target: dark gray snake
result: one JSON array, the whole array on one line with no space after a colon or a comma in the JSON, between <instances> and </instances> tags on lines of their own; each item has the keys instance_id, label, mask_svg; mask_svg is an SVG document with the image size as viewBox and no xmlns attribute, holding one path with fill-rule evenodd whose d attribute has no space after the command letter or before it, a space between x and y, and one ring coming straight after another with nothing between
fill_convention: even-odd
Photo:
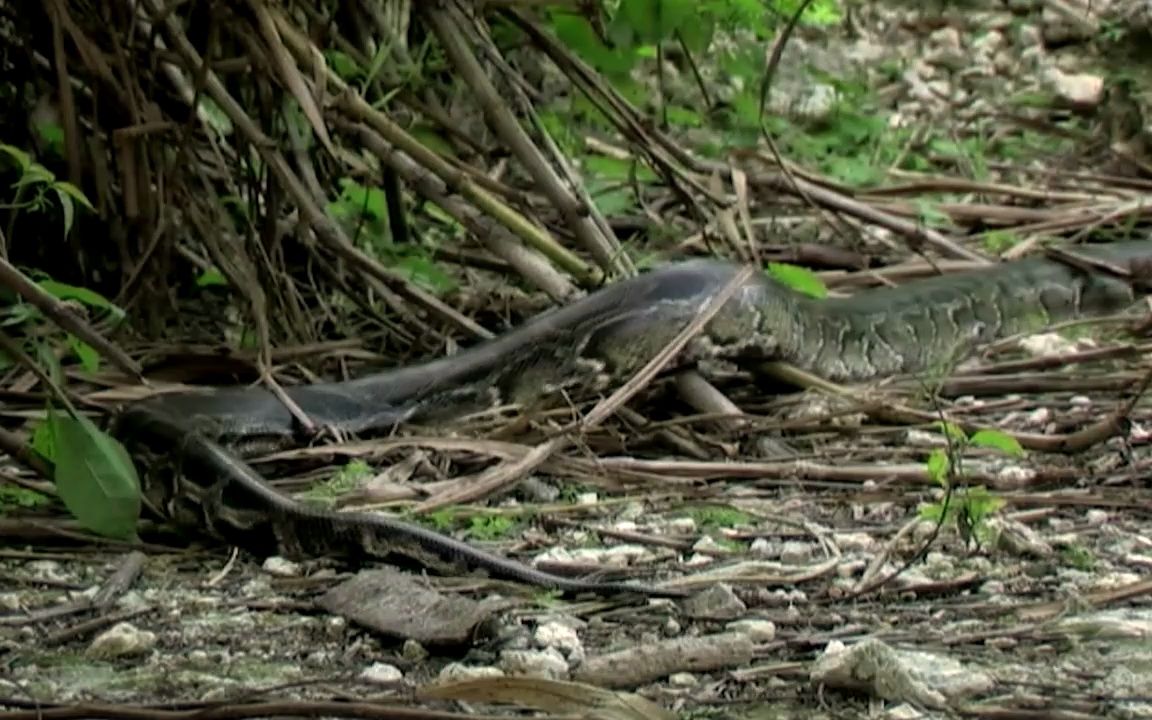
<instances>
[{"instance_id":1,"label":"dark gray snake","mask_svg":"<svg viewBox=\"0 0 1152 720\"><path fill-rule=\"evenodd\" d=\"M605 583L554 576L423 528L373 514L318 511L276 492L240 458L253 452L300 443L299 425L270 391L253 387L155 396L127 407L113 421L112 431L137 461L149 503L171 519L262 555L402 558L444 573L481 570L498 577L568 592L681 594L627 583ZM1008 335L1040 329L1059 320L1115 312L1129 306L1137 296L1132 283L1108 270L1035 256L973 272L923 279L899 287L867 290L847 298L812 300L758 273L742 284L709 323L687 354L750 355L787 361L832 380L859 380L923 371L953 361L977 345ZM528 403L544 395L577 386L598 387L627 378L667 344L733 279L740 267L726 262L695 260L669 266L607 286L567 306L543 314L505 334L449 357L348 381L288 388L287 393L316 426L350 434L386 433L400 423L436 421L505 403ZM1124 270L1152 263L1152 240L1073 248L1074 253Z\"/></svg>"}]
</instances>

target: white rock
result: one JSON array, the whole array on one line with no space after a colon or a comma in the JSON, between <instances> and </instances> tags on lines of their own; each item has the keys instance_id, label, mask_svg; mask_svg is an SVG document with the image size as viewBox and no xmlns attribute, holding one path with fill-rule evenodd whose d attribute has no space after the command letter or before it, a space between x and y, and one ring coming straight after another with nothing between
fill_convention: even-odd
<instances>
[{"instance_id":1,"label":"white rock","mask_svg":"<svg viewBox=\"0 0 1152 720\"><path fill-rule=\"evenodd\" d=\"M1056 333L1042 333L1022 338L1019 343L1020 347L1032 357L1048 357L1072 353L1076 346L1070 341Z\"/></svg>"},{"instance_id":2,"label":"white rock","mask_svg":"<svg viewBox=\"0 0 1152 720\"><path fill-rule=\"evenodd\" d=\"M775 623L767 620L753 619L744 619L732 622L727 625L727 629L744 634L756 642L770 642L776 638L777 630Z\"/></svg>"},{"instance_id":3,"label":"white rock","mask_svg":"<svg viewBox=\"0 0 1152 720\"><path fill-rule=\"evenodd\" d=\"M862 532L843 532L834 535L833 540L841 550L851 552L867 552L872 550L876 547L877 541L872 535Z\"/></svg>"},{"instance_id":4,"label":"white rock","mask_svg":"<svg viewBox=\"0 0 1152 720\"><path fill-rule=\"evenodd\" d=\"M542 650L510 650L502 652L500 666L510 676L535 677L549 679L563 679L567 677L569 670L568 662L554 647Z\"/></svg>"},{"instance_id":5,"label":"white rock","mask_svg":"<svg viewBox=\"0 0 1152 720\"><path fill-rule=\"evenodd\" d=\"M1056 69L1051 69L1045 72L1044 80L1063 105L1079 109L1094 109L1101 103L1104 93L1104 80L1102 76L1086 73L1065 73Z\"/></svg>"},{"instance_id":6,"label":"white rock","mask_svg":"<svg viewBox=\"0 0 1152 720\"><path fill-rule=\"evenodd\" d=\"M95 638L86 652L89 657L105 659L143 655L155 647L157 640L156 634L149 631L142 630L127 622L122 622L115 625Z\"/></svg>"},{"instance_id":7,"label":"white rock","mask_svg":"<svg viewBox=\"0 0 1152 720\"><path fill-rule=\"evenodd\" d=\"M698 686L700 681L696 675L686 672L679 672L668 675L668 680L669 684L675 687L689 688Z\"/></svg>"},{"instance_id":8,"label":"white rock","mask_svg":"<svg viewBox=\"0 0 1152 720\"><path fill-rule=\"evenodd\" d=\"M568 659L577 659L577 656L583 658L584 650L582 642L576 629L565 623L552 621L543 623L536 628L533 638L534 643L541 648L552 648L560 650Z\"/></svg>"},{"instance_id":9,"label":"white rock","mask_svg":"<svg viewBox=\"0 0 1152 720\"><path fill-rule=\"evenodd\" d=\"M301 574L301 568L299 564L279 556L272 556L265 559L262 565L262 569L267 573L275 577L299 577Z\"/></svg>"},{"instance_id":10,"label":"white rock","mask_svg":"<svg viewBox=\"0 0 1152 720\"><path fill-rule=\"evenodd\" d=\"M781 549L780 558L781 562L796 565L805 563L811 559L814 553L814 549L811 544L798 541L786 541Z\"/></svg>"},{"instance_id":11,"label":"white rock","mask_svg":"<svg viewBox=\"0 0 1152 720\"><path fill-rule=\"evenodd\" d=\"M499 668L492 666L469 666L458 663L451 663L442 669L438 675L438 680L446 682L487 678L504 677L505 673Z\"/></svg>"},{"instance_id":12,"label":"white rock","mask_svg":"<svg viewBox=\"0 0 1152 720\"><path fill-rule=\"evenodd\" d=\"M368 682L380 684L390 684L395 683L403 679L403 674L401 670L393 665L385 663L374 663L360 673L360 679Z\"/></svg>"}]
</instances>

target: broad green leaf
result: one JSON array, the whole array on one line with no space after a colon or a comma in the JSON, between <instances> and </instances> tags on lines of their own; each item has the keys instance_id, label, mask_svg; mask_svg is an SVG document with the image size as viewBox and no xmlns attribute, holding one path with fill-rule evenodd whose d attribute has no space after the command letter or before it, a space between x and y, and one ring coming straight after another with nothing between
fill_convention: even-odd
<instances>
[{"instance_id":1,"label":"broad green leaf","mask_svg":"<svg viewBox=\"0 0 1152 720\"><path fill-rule=\"evenodd\" d=\"M84 288L52 280L42 280L37 283L44 291L61 300L74 300L90 307L94 307L106 310L112 314L119 320L125 317L125 311L114 304L97 292Z\"/></svg>"},{"instance_id":2,"label":"broad green leaf","mask_svg":"<svg viewBox=\"0 0 1152 720\"><path fill-rule=\"evenodd\" d=\"M1005 506L1006 502L1002 497L990 493L985 486L979 485L968 488L964 500L967 507L968 513L974 524L978 524Z\"/></svg>"},{"instance_id":3,"label":"broad green leaf","mask_svg":"<svg viewBox=\"0 0 1152 720\"><path fill-rule=\"evenodd\" d=\"M196 279L196 285L199 287L222 286L228 286L228 279L217 269L213 267L201 273Z\"/></svg>"},{"instance_id":4,"label":"broad green leaf","mask_svg":"<svg viewBox=\"0 0 1152 720\"><path fill-rule=\"evenodd\" d=\"M945 421L937 421L934 426L945 435L952 444L962 445L968 441L967 435L961 427L953 423Z\"/></svg>"},{"instance_id":5,"label":"broad green leaf","mask_svg":"<svg viewBox=\"0 0 1152 720\"><path fill-rule=\"evenodd\" d=\"M434 262L427 258L412 256L397 259L396 270L414 282L433 292L441 294L448 292L455 288L456 284L452 277L439 268Z\"/></svg>"},{"instance_id":6,"label":"broad green leaf","mask_svg":"<svg viewBox=\"0 0 1152 720\"><path fill-rule=\"evenodd\" d=\"M680 106L668 106L665 111L669 123L674 126L698 128L704 126L705 120L698 111L688 108Z\"/></svg>"},{"instance_id":7,"label":"broad green leaf","mask_svg":"<svg viewBox=\"0 0 1152 720\"><path fill-rule=\"evenodd\" d=\"M922 506L919 511L919 517L925 520L935 523L939 523L943 517L944 506L940 503L930 503Z\"/></svg>"},{"instance_id":8,"label":"broad green leaf","mask_svg":"<svg viewBox=\"0 0 1152 720\"><path fill-rule=\"evenodd\" d=\"M618 76L626 74L635 65L635 58L628 49L632 43L626 42L619 44L625 50L617 50L606 47L593 31L585 18L570 13L556 13L551 16L552 29L559 41L598 70L610 76Z\"/></svg>"},{"instance_id":9,"label":"broad green leaf","mask_svg":"<svg viewBox=\"0 0 1152 720\"><path fill-rule=\"evenodd\" d=\"M930 455L926 464L926 470L930 478L941 485L946 485L951 466L951 461L947 452L942 449L934 449Z\"/></svg>"},{"instance_id":10,"label":"broad green leaf","mask_svg":"<svg viewBox=\"0 0 1152 720\"><path fill-rule=\"evenodd\" d=\"M55 464L55 481L58 493L65 505L83 527L103 536L119 539L135 538L136 523L141 509L141 494L137 471L124 447L116 440L100 430L87 417L60 415L50 408L48 416L56 451Z\"/></svg>"},{"instance_id":11,"label":"broad green leaf","mask_svg":"<svg viewBox=\"0 0 1152 720\"><path fill-rule=\"evenodd\" d=\"M71 183L66 181L58 181L52 186L61 197L68 197L91 211L96 211L86 196L81 190Z\"/></svg>"},{"instance_id":12,"label":"broad green leaf","mask_svg":"<svg viewBox=\"0 0 1152 720\"><path fill-rule=\"evenodd\" d=\"M64 228L64 236L68 236L72 227L75 212L74 205L70 197L60 192L54 185L52 189L57 195L60 205Z\"/></svg>"},{"instance_id":13,"label":"broad green leaf","mask_svg":"<svg viewBox=\"0 0 1152 720\"><path fill-rule=\"evenodd\" d=\"M647 43L657 43L670 39L679 28L690 25L699 12L699 0L621 0L617 17L627 23L638 38Z\"/></svg>"},{"instance_id":14,"label":"broad green leaf","mask_svg":"<svg viewBox=\"0 0 1152 720\"><path fill-rule=\"evenodd\" d=\"M44 146L51 150L56 156L61 157L64 155L64 130L59 124L52 122L40 122L35 125L35 130Z\"/></svg>"},{"instance_id":15,"label":"broad green leaf","mask_svg":"<svg viewBox=\"0 0 1152 720\"><path fill-rule=\"evenodd\" d=\"M37 359L40 366L52 381L58 385L62 384L63 373L59 359L50 343L41 339L32 339L34 350L34 354Z\"/></svg>"},{"instance_id":16,"label":"broad green leaf","mask_svg":"<svg viewBox=\"0 0 1152 720\"><path fill-rule=\"evenodd\" d=\"M657 178L654 172L646 166L631 159L624 159L598 155L591 155L582 159L589 174L601 178L622 181L627 181L634 177L641 182L655 182Z\"/></svg>"},{"instance_id":17,"label":"broad green leaf","mask_svg":"<svg viewBox=\"0 0 1152 720\"><path fill-rule=\"evenodd\" d=\"M918 211L920 221L930 227L942 228L951 227L953 224L951 217L940 209L934 204L924 199L920 199L915 201Z\"/></svg>"},{"instance_id":18,"label":"broad green leaf","mask_svg":"<svg viewBox=\"0 0 1152 720\"><path fill-rule=\"evenodd\" d=\"M1015 437L1001 431L992 429L982 429L973 434L969 440L971 446L995 449L1010 455L1021 456L1025 454L1023 448Z\"/></svg>"},{"instance_id":19,"label":"broad green leaf","mask_svg":"<svg viewBox=\"0 0 1152 720\"><path fill-rule=\"evenodd\" d=\"M94 373L99 369L100 363L100 358L99 354L92 346L76 337L69 334L68 339L69 344L73 352L79 360L83 368L90 373Z\"/></svg>"},{"instance_id":20,"label":"broad green leaf","mask_svg":"<svg viewBox=\"0 0 1152 720\"><path fill-rule=\"evenodd\" d=\"M621 214L636 207L635 197L632 191L627 187L621 188L617 185L618 189L610 191L596 192L592 194L594 202L600 213L606 216L611 216Z\"/></svg>"},{"instance_id":21,"label":"broad green leaf","mask_svg":"<svg viewBox=\"0 0 1152 720\"><path fill-rule=\"evenodd\" d=\"M785 263L769 263L768 270L768 275L785 285L797 291L812 297L823 298L827 296L827 290L823 283L817 275L808 269Z\"/></svg>"},{"instance_id":22,"label":"broad green leaf","mask_svg":"<svg viewBox=\"0 0 1152 720\"><path fill-rule=\"evenodd\" d=\"M18 148L11 145L0 143L0 154L10 158L20 167L22 172L26 172L32 162L31 156L26 152Z\"/></svg>"},{"instance_id":23,"label":"broad green leaf","mask_svg":"<svg viewBox=\"0 0 1152 720\"><path fill-rule=\"evenodd\" d=\"M46 418L35 425L30 442L31 448L37 452L45 458L55 463L56 457L51 424Z\"/></svg>"},{"instance_id":24,"label":"broad green leaf","mask_svg":"<svg viewBox=\"0 0 1152 720\"><path fill-rule=\"evenodd\" d=\"M330 50L324 53L325 58L328 64L339 77L344 80L350 82L364 75L364 71L354 59L349 55L337 50Z\"/></svg>"},{"instance_id":25,"label":"broad green leaf","mask_svg":"<svg viewBox=\"0 0 1152 720\"><path fill-rule=\"evenodd\" d=\"M424 146L445 157L457 157L458 153L455 146L445 138L444 134L437 128L427 125L420 124L416 126L409 131L412 136Z\"/></svg>"}]
</instances>

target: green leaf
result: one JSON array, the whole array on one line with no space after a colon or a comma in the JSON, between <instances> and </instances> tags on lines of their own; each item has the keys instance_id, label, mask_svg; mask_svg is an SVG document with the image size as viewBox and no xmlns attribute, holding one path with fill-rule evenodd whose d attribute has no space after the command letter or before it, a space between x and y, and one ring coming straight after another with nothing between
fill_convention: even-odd
<instances>
[{"instance_id":1,"label":"green leaf","mask_svg":"<svg viewBox=\"0 0 1152 720\"><path fill-rule=\"evenodd\" d=\"M827 290L820 278L810 270L794 265L783 263L769 263L767 272L770 277L797 291L816 298L823 298L827 296Z\"/></svg>"},{"instance_id":2,"label":"green leaf","mask_svg":"<svg viewBox=\"0 0 1152 720\"><path fill-rule=\"evenodd\" d=\"M59 415L50 408L48 417L56 450L55 465L55 481L58 493L65 505L83 527L103 536L119 539L133 539L141 506L140 484L136 469L124 447L116 440L100 430L87 417Z\"/></svg>"},{"instance_id":3,"label":"green leaf","mask_svg":"<svg viewBox=\"0 0 1152 720\"><path fill-rule=\"evenodd\" d=\"M946 228L954 226L951 216L939 209L938 206L924 199L919 199L914 202L918 209L920 222L930 227L937 228Z\"/></svg>"},{"instance_id":4,"label":"green leaf","mask_svg":"<svg viewBox=\"0 0 1152 720\"><path fill-rule=\"evenodd\" d=\"M416 256L407 256L396 259L395 268L398 272L414 282L433 292L442 294L450 291L455 288L456 284L453 278L445 272L430 259Z\"/></svg>"},{"instance_id":5,"label":"green leaf","mask_svg":"<svg viewBox=\"0 0 1152 720\"><path fill-rule=\"evenodd\" d=\"M22 172L26 172L32 163L31 156L26 152L18 148L11 145L0 143L0 155L6 156L10 158L20 167Z\"/></svg>"},{"instance_id":6,"label":"green leaf","mask_svg":"<svg viewBox=\"0 0 1152 720\"><path fill-rule=\"evenodd\" d=\"M75 211L74 205L71 199L67 195L60 193L56 186L51 189L57 194L60 205L64 228L64 236L68 236L72 227Z\"/></svg>"},{"instance_id":7,"label":"green leaf","mask_svg":"<svg viewBox=\"0 0 1152 720\"><path fill-rule=\"evenodd\" d=\"M197 287L228 286L227 278L218 269L213 267L201 273L196 279L196 283Z\"/></svg>"},{"instance_id":8,"label":"green leaf","mask_svg":"<svg viewBox=\"0 0 1152 720\"><path fill-rule=\"evenodd\" d=\"M942 486L946 486L951 466L951 461L949 456L945 450L941 449L934 449L930 455L926 464L926 470L930 478Z\"/></svg>"},{"instance_id":9,"label":"green leaf","mask_svg":"<svg viewBox=\"0 0 1152 720\"><path fill-rule=\"evenodd\" d=\"M948 438L949 442L958 445L963 445L968 442L968 438L963 428L953 423L945 421L937 421L934 426Z\"/></svg>"},{"instance_id":10,"label":"green leaf","mask_svg":"<svg viewBox=\"0 0 1152 720\"><path fill-rule=\"evenodd\" d=\"M352 81L364 76L364 69L349 55L337 50L329 50L324 53L325 58L329 65L338 76L346 81Z\"/></svg>"},{"instance_id":11,"label":"green leaf","mask_svg":"<svg viewBox=\"0 0 1152 720\"><path fill-rule=\"evenodd\" d=\"M53 189L62 197L67 197L80 204L89 210L95 212L95 209L86 196L81 190L71 183L66 181L58 181L53 185Z\"/></svg>"},{"instance_id":12,"label":"green leaf","mask_svg":"<svg viewBox=\"0 0 1152 720\"><path fill-rule=\"evenodd\" d=\"M982 523L985 519L998 511L1006 505L1006 501L1002 497L990 493L985 486L979 485L968 489L965 498L965 502L968 514L974 525Z\"/></svg>"},{"instance_id":13,"label":"green leaf","mask_svg":"<svg viewBox=\"0 0 1152 720\"><path fill-rule=\"evenodd\" d=\"M45 121L36 123L34 128L42 143L58 157L63 157L64 153L64 130L59 124L52 122Z\"/></svg>"},{"instance_id":14,"label":"green leaf","mask_svg":"<svg viewBox=\"0 0 1152 720\"><path fill-rule=\"evenodd\" d=\"M37 163L33 163L24 169L24 174L17 181L13 183L13 188L29 185L51 184L55 182L55 175L45 167Z\"/></svg>"},{"instance_id":15,"label":"green leaf","mask_svg":"<svg viewBox=\"0 0 1152 720\"><path fill-rule=\"evenodd\" d=\"M617 18L626 21L632 30L643 42L656 43L669 39L681 27L689 26L697 15L699 8L699 0L622 0L618 12Z\"/></svg>"},{"instance_id":16,"label":"green leaf","mask_svg":"<svg viewBox=\"0 0 1152 720\"><path fill-rule=\"evenodd\" d=\"M36 424L34 428L30 442L31 447L45 458L55 463L56 456L51 423L45 420Z\"/></svg>"},{"instance_id":17,"label":"green leaf","mask_svg":"<svg viewBox=\"0 0 1152 720\"><path fill-rule=\"evenodd\" d=\"M599 178L621 181L627 181L635 177L638 181L650 183L654 182L658 179L655 173L648 167L630 158L618 158L599 155L593 155L584 157L583 162L589 174Z\"/></svg>"},{"instance_id":18,"label":"green leaf","mask_svg":"<svg viewBox=\"0 0 1152 720\"><path fill-rule=\"evenodd\" d=\"M68 339L70 347L79 360L83 368L90 373L94 373L99 369L100 363L100 355L91 345L69 334Z\"/></svg>"},{"instance_id":19,"label":"green leaf","mask_svg":"<svg viewBox=\"0 0 1152 720\"><path fill-rule=\"evenodd\" d=\"M940 503L933 503L924 505L919 509L919 518L935 523L939 523L944 516L944 506Z\"/></svg>"},{"instance_id":20,"label":"green leaf","mask_svg":"<svg viewBox=\"0 0 1152 720\"><path fill-rule=\"evenodd\" d=\"M993 429L982 429L973 434L969 440L971 446L995 449L1006 454L1016 456L1023 456L1025 453L1023 448L1015 437L1001 431Z\"/></svg>"},{"instance_id":21,"label":"green leaf","mask_svg":"<svg viewBox=\"0 0 1152 720\"><path fill-rule=\"evenodd\" d=\"M114 304L98 293L89 289L51 280L42 280L37 283L42 290L61 300L75 300L87 306L99 308L107 311L114 315L118 320L124 318L126 314L124 310Z\"/></svg>"},{"instance_id":22,"label":"green leaf","mask_svg":"<svg viewBox=\"0 0 1152 720\"><path fill-rule=\"evenodd\" d=\"M617 50L606 47L593 30L585 18L571 13L556 13L551 16L552 29L560 42L598 70L610 76L623 76L635 65L635 56L627 50L631 45L626 41L621 45L625 50Z\"/></svg>"}]
</instances>

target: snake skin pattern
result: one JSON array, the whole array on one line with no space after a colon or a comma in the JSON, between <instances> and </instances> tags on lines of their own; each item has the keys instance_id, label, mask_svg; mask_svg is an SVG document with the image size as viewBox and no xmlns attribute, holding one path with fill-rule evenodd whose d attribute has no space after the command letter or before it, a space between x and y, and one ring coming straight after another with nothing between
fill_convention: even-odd
<instances>
[{"instance_id":1,"label":"snake skin pattern","mask_svg":"<svg viewBox=\"0 0 1152 720\"><path fill-rule=\"evenodd\" d=\"M930 278L818 301L757 273L739 287L686 353L744 355L783 360L832 380L852 381L925 371L953 362L979 345L1011 334L1038 330L1057 321L1120 311L1137 299L1133 282L1109 272L1039 255L971 272ZM624 583L604 583L553 576L417 526L376 515L322 511L307 507L275 491L241 459L252 452L296 445L302 438L292 415L268 390L256 387L161 395L130 405L115 418L112 430L142 467L143 484L154 507L176 521L261 554L403 557L444 573L482 569L495 576L563 591L678 596L678 592ZM502 335L451 356L351 380L288 388L287 394L317 426L355 435L385 432L402 423L436 421L506 403L527 403L564 389L604 387L627 378L667 344L733 279L740 266L720 261L692 259L604 287L571 304L543 314ZM1152 240L1074 247L1074 254L1126 270L1152 262Z\"/></svg>"}]
</instances>

